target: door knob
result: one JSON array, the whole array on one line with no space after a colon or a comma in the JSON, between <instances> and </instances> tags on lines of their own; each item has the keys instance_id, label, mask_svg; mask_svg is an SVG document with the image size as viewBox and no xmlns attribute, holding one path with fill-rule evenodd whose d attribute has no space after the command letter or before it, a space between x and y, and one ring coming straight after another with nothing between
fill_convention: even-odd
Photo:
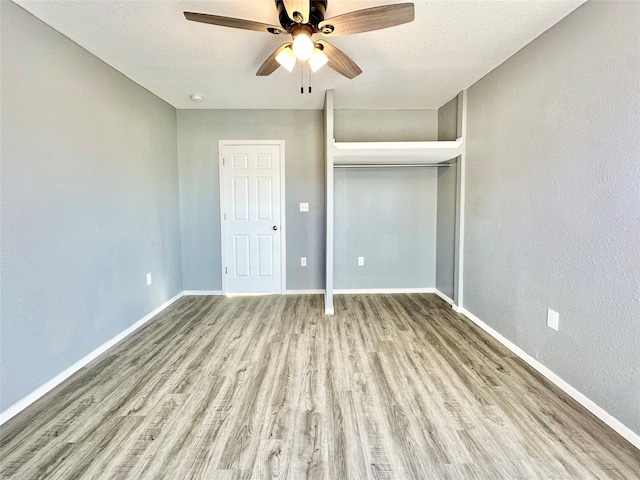
<instances>
[{"instance_id":1,"label":"door knob","mask_svg":"<svg viewBox=\"0 0 640 480\"><path fill-rule=\"evenodd\" d=\"M278 230L278 227L274 225L272 228L274 231Z\"/></svg>"}]
</instances>

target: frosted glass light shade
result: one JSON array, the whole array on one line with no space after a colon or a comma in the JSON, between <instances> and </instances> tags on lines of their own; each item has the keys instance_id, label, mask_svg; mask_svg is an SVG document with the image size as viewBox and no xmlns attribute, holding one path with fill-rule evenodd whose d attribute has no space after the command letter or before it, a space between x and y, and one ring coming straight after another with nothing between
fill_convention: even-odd
<instances>
[{"instance_id":1,"label":"frosted glass light shade","mask_svg":"<svg viewBox=\"0 0 640 480\"><path fill-rule=\"evenodd\" d=\"M328 58L324 52L318 48L315 48L312 55L309 59L309 64L312 71L315 72L318 70L328 62Z\"/></svg>"},{"instance_id":2,"label":"frosted glass light shade","mask_svg":"<svg viewBox=\"0 0 640 480\"><path fill-rule=\"evenodd\" d=\"M310 58L314 50L314 43L311 38L309 34L305 31L301 31L294 37L292 48L295 55L299 60L306 60Z\"/></svg>"},{"instance_id":3,"label":"frosted glass light shade","mask_svg":"<svg viewBox=\"0 0 640 480\"><path fill-rule=\"evenodd\" d=\"M287 47L282 50L275 58L278 63L290 72L291 72L296 62L296 57L294 53L291 48L287 46Z\"/></svg>"}]
</instances>

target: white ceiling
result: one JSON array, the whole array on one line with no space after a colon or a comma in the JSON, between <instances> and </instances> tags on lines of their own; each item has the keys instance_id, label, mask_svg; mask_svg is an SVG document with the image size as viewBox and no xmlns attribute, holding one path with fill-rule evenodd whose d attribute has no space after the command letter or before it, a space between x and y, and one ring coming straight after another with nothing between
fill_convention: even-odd
<instances>
[{"instance_id":1,"label":"white ceiling","mask_svg":"<svg viewBox=\"0 0 640 480\"><path fill-rule=\"evenodd\" d=\"M284 40L281 36L196 23L185 20L183 10L236 17L278 25L274 0L220 0L202 1L180 0L13 0L18 4L136 82L177 108L252 109L322 109L324 89L335 88L336 108L353 109L365 108L372 109L438 108L464 88L468 87L582 4L585 0L460 0L436 1L414 0L416 16L414 22L384 30L328 39L352 58L364 70L361 75L350 81L325 66L312 77L313 94L300 95L300 68L290 73L281 68L268 77L256 77L255 73L263 62ZM396 0L329 0L326 17L373 6L400 2ZM200 104L190 102L190 94L200 94L206 99Z\"/></svg>"}]
</instances>

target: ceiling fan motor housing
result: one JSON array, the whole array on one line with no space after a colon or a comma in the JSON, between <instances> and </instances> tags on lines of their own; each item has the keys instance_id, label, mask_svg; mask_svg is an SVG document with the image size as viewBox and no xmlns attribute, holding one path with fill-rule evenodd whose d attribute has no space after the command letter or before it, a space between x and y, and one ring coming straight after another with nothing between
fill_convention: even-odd
<instances>
[{"instance_id":1,"label":"ceiling fan motor housing","mask_svg":"<svg viewBox=\"0 0 640 480\"><path fill-rule=\"evenodd\" d=\"M314 34L319 31L318 24L323 21L326 11L328 0L313 0L310 2L309 21L303 23L311 26ZM291 32L292 28L299 24L290 18L289 17L284 6L283 0L275 0L279 21L281 25L287 32Z\"/></svg>"}]
</instances>

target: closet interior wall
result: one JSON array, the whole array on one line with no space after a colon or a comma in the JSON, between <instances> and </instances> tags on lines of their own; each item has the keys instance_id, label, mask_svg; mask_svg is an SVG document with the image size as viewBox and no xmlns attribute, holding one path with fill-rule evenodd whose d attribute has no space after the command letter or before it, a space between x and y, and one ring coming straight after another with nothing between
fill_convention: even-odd
<instances>
[{"instance_id":1,"label":"closet interior wall","mask_svg":"<svg viewBox=\"0 0 640 480\"><path fill-rule=\"evenodd\" d=\"M436 237L436 277L435 286L437 290L452 299L456 298L456 267L455 263L456 253L456 218L458 169L460 164L457 158L449 162L452 168L439 168L437 174L437 214ZM451 141L461 137L461 117L458 113L459 103L457 96L438 109L438 132L437 136L439 141Z\"/></svg>"},{"instance_id":2,"label":"closet interior wall","mask_svg":"<svg viewBox=\"0 0 640 480\"><path fill-rule=\"evenodd\" d=\"M439 110L342 110L333 108L333 92L328 90L325 108L325 152L327 183L327 277L325 309L327 314L333 313L333 293L400 291L435 291L439 283L448 297L454 298L458 175L456 158L461 150L462 142L458 141L459 121L457 97ZM356 164L384 163L386 167L356 165L362 168L348 168ZM444 127L439 127L439 117L443 117ZM437 163L454 167L437 167ZM417 164L407 168L406 163Z\"/></svg>"},{"instance_id":3,"label":"closet interior wall","mask_svg":"<svg viewBox=\"0 0 640 480\"><path fill-rule=\"evenodd\" d=\"M371 168L334 168L334 287L337 292L367 289L411 288L435 287L436 212L438 168L369 167ZM437 140L438 110L335 110L334 123L336 141L375 142L388 142ZM358 265L358 257L364 258L364 265Z\"/></svg>"}]
</instances>

